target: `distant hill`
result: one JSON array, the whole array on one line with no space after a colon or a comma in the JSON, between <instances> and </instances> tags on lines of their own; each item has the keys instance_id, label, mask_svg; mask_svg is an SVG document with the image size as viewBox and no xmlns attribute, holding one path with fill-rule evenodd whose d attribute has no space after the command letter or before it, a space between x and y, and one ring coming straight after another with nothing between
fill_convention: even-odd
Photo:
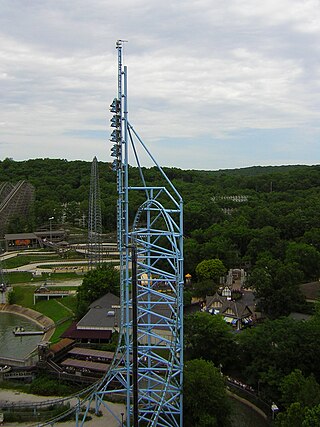
<instances>
[{"instance_id":1,"label":"distant hill","mask_svg":"<svg viewBox=\"0 0 320 427\"><path fill-rule=\"evenodd\" d=\"M309 166L299 165L287 166L256 166L239 169L228 169L215 171L193 170L184 170L177 168L163 168L183 197L185 205L186 231L197 226L193 223L192 216L203 208L205 212L215 197L242 195L250 196L250 200L260 199L268 194L285 193L291 197L307 198L305 191L319 195L320 177L320 165ZM66 220L72 223L78 218L87 216L90 182L91 162L81 161L68 161L64 159L33 159L22 161L15 161L8 158L0 162L0 183L9 182L13 185L22 180L26 180L36 188L36 199L27 224L20 224L17 219L14 228L22 228L26 231L47 223L49 217L53 216L58 220ZM102 203L102 217L104 229L108 231L114 231L116 227L116 201L117 197L116 176L108 162L98 162ZM161 182L161 177L156 168L144 168L147 184L158 186ZM130 167L130 184L140 185L140 180L137 168ZM142 195L137 194L132 196L130 206L133 215L140 203ZM204 216L202 221L203 227L215 221L215 215L207 212ZM231 201L226 208L231 212L234 207Z\"/></svg>"},{"instance_id":2,"label":"distant hill","mask_svg":"<svg viewBox=\"0 0 320 427\"><path fill-rule=\"evenodd\" d=\"M254 166L242 168L228 169L222 169L217 172L232 174L247 175L251 176L256 175L275 173L288 172L299 170L306 170L306 168L312 168L317 165L310 166L304 165L282 165L278 166Z\"/></svg>"}]
</instances>

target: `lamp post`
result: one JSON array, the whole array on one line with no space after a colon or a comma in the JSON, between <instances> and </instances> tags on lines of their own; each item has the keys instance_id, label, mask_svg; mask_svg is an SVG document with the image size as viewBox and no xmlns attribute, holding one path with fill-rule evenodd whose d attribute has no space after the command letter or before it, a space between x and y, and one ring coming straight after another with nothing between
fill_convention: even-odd
<instances>
[{"instance_id":1,"label":"lamp post","mask_svg":"<svg viewBox=\"0 0 320 427\"><path fill-rule=\"evenodd\" d=\"M50 234L50 241L52 244L52 220L54 220L54 217L50 217L49 220Z\"/></svg>"},{"instance_id":2,"label":"lamp post","mask_svg":"<svg viewBox=\"0 0 320 427\"><path fill-rule=\"evenodd\" d=\"M271 406L272 414L272 420L276 419L275 418L275 415L279 410L278 406L273 402Z\"/></svg>"}]
</instances>

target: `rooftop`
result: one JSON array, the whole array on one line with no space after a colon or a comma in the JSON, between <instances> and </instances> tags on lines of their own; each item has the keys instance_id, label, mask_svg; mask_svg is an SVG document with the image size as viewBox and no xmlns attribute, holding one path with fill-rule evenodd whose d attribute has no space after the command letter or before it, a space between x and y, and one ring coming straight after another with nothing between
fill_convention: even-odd
<instances>
[{"instance_id":1,"label":"rooftop","mask_svg":"<svg viewBox=\"0 0 320 427\"><path fill-rule=\"evenodd\" d=\"M85 329L77 329L77 325L74 321L69 328L61 335L62 338L81 339L101 339L108 340L111 338L112 334L111 330L107 330Z\"/></svg>"}]
</instances>

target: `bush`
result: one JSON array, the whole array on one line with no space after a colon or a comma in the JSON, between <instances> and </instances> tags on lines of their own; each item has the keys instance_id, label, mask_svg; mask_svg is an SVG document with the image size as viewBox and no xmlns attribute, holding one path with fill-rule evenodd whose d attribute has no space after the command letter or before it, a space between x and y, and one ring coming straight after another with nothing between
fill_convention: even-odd
<instances>
[{"instance_id":1,"label":"bush","mask_svg":"<svg viewBox=\"0 0 320 427\"><path fill-rule=\"evenodd\" d=\"M75 391L74 387L60 382L45 375L42 375L33 381L33 382L30 386L30 393L38 395L49 396L66 396L73 393Z\"/></svg>"},{"instance_id":2,"label":"bush","mask_svg":"<svg viewBox=\"0 0 320 427\"><path fill-rule=\"evenodd\" d=\"M15 290L14 289L12 290L8 293L7 298L8 304L16 304L17 302L17 295Z\"/></svg>"}]
</instances>

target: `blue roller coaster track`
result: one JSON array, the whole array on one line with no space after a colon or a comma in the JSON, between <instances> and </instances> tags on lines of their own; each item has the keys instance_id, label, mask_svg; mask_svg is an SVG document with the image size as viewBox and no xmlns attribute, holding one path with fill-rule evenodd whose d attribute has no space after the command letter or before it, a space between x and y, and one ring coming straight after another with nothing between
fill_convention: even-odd
<instances>
[{"instance_id":1,"label":"blue roller coaster track","mask_svg":"<svg viewBox=\"0 0 320 427\"><path fill-rule=\"evenodd\" d=\"M113 414L120 426L132 427L145 426L182 427L183 423L182 411L183 357L183 200L162 168L158 164L128 119L127 67L123 65L123 40L118 40L116 44L118 60L118 94L109 108L112 113L111 154L114 158L112 166L117 176L117 189L118 193L117 212L118 245L120 256L120 283L121 319L118 345L111 367L103 379L93 387L86 399L86 410L81 416L76 412L76 427L83 426L90 408L94 404L97 413L102 404ZM150 160L157 175L157 186L150 185L140 161L141 153ZM122 420L113 412L108 403L112 399L125 401L126 411ZM129 216L129 206L136 206L138 199L139 203L134 218ZM132 166L137 166L139 182L136 175L131 179Z\"/></svg>"}]
</instances>

